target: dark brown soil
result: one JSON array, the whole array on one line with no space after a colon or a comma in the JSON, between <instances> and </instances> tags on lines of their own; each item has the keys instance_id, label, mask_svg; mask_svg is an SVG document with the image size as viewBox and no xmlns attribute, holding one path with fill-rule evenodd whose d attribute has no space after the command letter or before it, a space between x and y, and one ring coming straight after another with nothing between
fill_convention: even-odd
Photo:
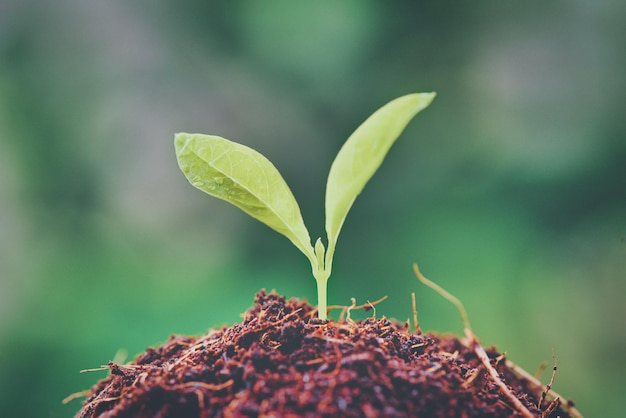
<instances>
[{"instance_id":1,"label":"dark brown soil","mask_svg":"<svg viewBox=\"0 0 626 418\"><path fill-rule=\"evenodd\" d=\"M244 316L243 322L199 337L172 336L162 347L150 348L127 365L109 364L110 376L96 384L88 393L88 397L77 417L160 417L354 417L514 417L519 413L495 382L473 350L457 337L409 332L408 327L385 319L370 318L363 321L319 321L314 308L305 302L261 291L256 296L255 304ZM519 372L494 349L487 349L488 356L508 388L534 416L565 417L577 416L569 403L561 403L549 395L539 405L544 389L531 380L519 377Z\"/></svg>"}]
</instances>

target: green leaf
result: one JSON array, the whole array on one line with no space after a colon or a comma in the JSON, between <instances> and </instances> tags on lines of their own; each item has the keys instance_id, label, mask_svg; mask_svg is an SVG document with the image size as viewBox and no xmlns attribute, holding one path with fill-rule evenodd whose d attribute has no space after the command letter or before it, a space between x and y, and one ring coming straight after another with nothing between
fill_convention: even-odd
<instances>
[{"instance_id":1,"label":"green leaf","mask_svg":"<svg viewBox=\"0 0 626 418\"><path fill-rule=\"evenodd\" d=\"M265 157L253 149L217 136L198 134L178 133L174 139L179 166L191 184L204 192L235 205L253 217L290 239L313 263L317 262L308 232L304 224L299 207L291 191L274 165Z\"/></svg>"},{"instance_id":2,"label":"green leaf","mask_svg":"<svg viewBox=\"0 0 626 418\"><path fill-rule=\"evenodd\" d=\"M420 93L403 96L391 101L371 115L348 139L340 150L331 167L327 183L326 194L326 229L328 240L328 248L326 256L326 269L330 269L335 246L338 236L348 212L356 198L381 164L388 151L410 121L416 114L428 106L435 97L435 93Z\"/></svg>"}]
</instances>

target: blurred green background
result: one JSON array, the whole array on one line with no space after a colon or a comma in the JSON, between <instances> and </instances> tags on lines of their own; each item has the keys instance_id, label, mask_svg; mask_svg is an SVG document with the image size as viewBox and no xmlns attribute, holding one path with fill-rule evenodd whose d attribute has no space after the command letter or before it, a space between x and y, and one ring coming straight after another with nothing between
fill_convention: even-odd
<instances>
[{"instance_id":1,"label":"blurred green background","mask_svg":"<svg viewBox=\"0 0 626 418\"><path fill-rule=\"evenodd\" d=\"M438 91L436 101L410 124L350 213L340 237L329 287L330 304L349 304L352 296L360 303L389 295L376 311L403 321L411 315L411 292L415 292L422 328L460 333L460 320L454 307L416 281L410 265L417 260L424 274L463 299L478 337L532 372L555 351L560 366L554 388L575 401L586 416L619 416L626 408L623 379L626 344L626 117L626 2L531 2L234 1L42 1L4 0L0 5L0 412L11 417L70 417L80 408L81 399L62 406L64 396L86 389L107 373L79 374L79 370L106 364L122 348L132 357L174 333L201 334L211 327L238 321L260 287L317 302L308 260L286 239L229 205L191 188L176 165L172 135L180 131L217 134L256 148L274 162L295 194L313 238L323 233L323 201L326 173L343 140L370 114L392 98L411 92Z\"/></svg>"}]
</instances>

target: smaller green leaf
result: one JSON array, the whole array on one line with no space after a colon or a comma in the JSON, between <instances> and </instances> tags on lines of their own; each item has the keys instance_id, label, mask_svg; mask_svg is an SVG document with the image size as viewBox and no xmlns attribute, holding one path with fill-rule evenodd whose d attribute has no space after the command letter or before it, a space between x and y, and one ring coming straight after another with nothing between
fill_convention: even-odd
<instances>
[{"instance_id":1,"label":"smaller green leaf","mask_svg":"<svg viewBox=\"0 0 626 418\"><path fill-rule=\"evenodd\" d=\"M388 103L374 113L350 136L337 155L331 167L327 183L326 194L326 229L328 240L328 246L325 268L329 271L336 242L348 212L356 198L379 167L393 144L413 117L419 112L428 106L435 97L435 93L418 93L400 97Z\"/></svg>"},{"instance_id":2,"label":"smaller green leaf","mask_svg":"<svg viewBox=\"0 0 626 418\"><path fill-rule=\"evenodd\" d=\"M274 165L265 157L253 149L217 136L198 134L178 133L175 138L175 146L179 166L191 184L208 194L231 203L258 220L285 236L309 258L314 267L317 262L308 231L304 224L299 207L291 191Z\"/></svg>"}]
</instances>

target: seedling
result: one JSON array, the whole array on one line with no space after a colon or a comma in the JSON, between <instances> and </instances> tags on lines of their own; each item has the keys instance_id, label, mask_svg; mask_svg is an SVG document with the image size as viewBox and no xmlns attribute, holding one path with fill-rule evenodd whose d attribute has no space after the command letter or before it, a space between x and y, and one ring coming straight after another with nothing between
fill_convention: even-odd
<instances>
[{"instance_id":1,"label":"seedling","mask_svg":"<svg viewBox=\"0 0 626 418\"><path fill-rule=\"evenodd\" d=\"M192 185L208 194L229 202L288 238L310 261L313 275L317 283L318 303L318 315L320 319L327 319L327 282L331 273L332 263L338 236L348 212L356 198L379 167L390 148L413 117L429 105L436 93L418 93L399 97L379 109L354 131L342 147L331 166L327 182L325 202L327 249L319 237L312 247L310 235L303 221L299 207L291 191L274 165L260 153L248 147L217 136L200 134L178 133L175 137L175 145L179 166Z\"/></svg>"}]
</instances>

